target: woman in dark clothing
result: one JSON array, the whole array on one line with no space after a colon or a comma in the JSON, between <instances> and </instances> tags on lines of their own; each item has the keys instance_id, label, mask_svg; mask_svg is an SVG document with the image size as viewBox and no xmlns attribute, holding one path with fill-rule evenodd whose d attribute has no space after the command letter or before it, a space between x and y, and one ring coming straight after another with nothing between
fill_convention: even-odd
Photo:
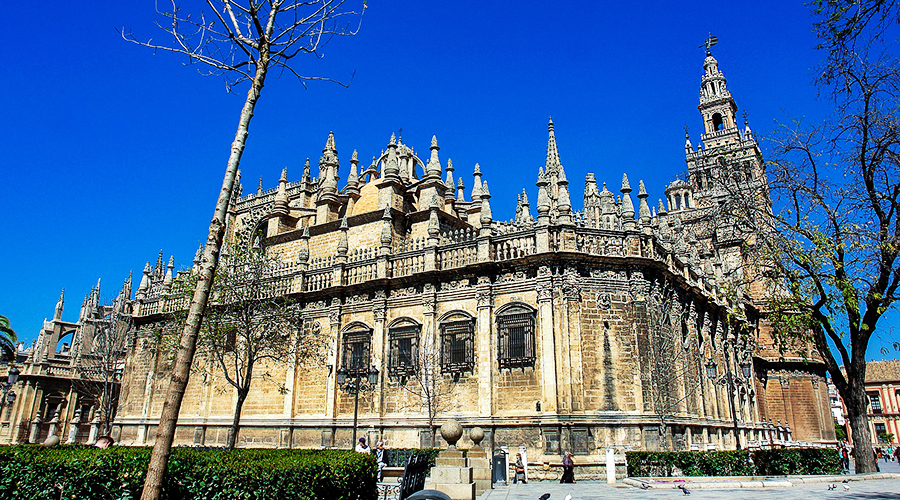
<instances>
[{"instance_id":1,"label":"woman in dark clothing","mask_svg":"<svg viewBox=\"0 0 900 500\"><path fill-rule=\"evenodd\" d=\"M574 461L572 458L572 454L573 453L566 451L562 460L563 470L563 474L560 481L562 483L574 483Z\"/></svg>"}]
</instances>

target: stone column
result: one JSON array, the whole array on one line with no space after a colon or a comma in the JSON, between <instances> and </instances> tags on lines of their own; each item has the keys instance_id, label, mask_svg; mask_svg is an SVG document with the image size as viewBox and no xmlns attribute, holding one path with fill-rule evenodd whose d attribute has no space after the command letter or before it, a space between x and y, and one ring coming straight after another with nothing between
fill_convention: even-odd
<instances>
[{"instance_id":1,"label":"stone column","mask_svg":"<svg viewBox=\"0 0 900 500\"><path fill-rule=\"evenodd\" d=\"M476 346L478 373L478 410L479 416L488 417L492 415L493 399L494 360L496 356L496 341L494 337L492 326L492 313L493 299L490 278L483 276L478 279L476 291L478 317L477 318Z\"/></svg>"},{"instance_id":2,"label":"stone column","mask_svg":"<svg viewBox=\"0 0 900 500\"><path fill-rule=\"evenodd\" d=\"M550 268L542 265L538 270L538 275L535 286L538 304L539 335L541 351L540 361L541 365L541 378L543 410L551 414L557 412L558 406L556 363L556 348L552 301L552 280Z\"/></svg>"},{"instance_id":3,"label":"stone column","mask_svg":"<svg viewBox=\"0 0 900 500\"><path fill-rule=\"evenodd\" d=\"M568 349L569 355L569 368L571 403L570 411L584 411L584 393L581 346L582 346L580 313L581 291L580 279L575 268L567 268L564 275L563 292L565 303L567 336L569 343Z\"/></svg>"},{"instance_id":4,"label":"stone column","mask_svg":"<svg viewBox=\"0 0 900 500\"><path fill-rule=\"evenodd\" d=\"M374 325L372 349L373 355L373 362L378 368L380 372L377 386L373 393L373 403L375 411L381 416L384 412L383 404L384 398L384 394L389 378L384 366L384 361L387 355L388 343L385 341L387 333L385 330L386 312L386 292L383 290L377 290L374 295L372 306L373 308Z\"/></svg>"},{"instance_id":5,"label":"stone column","mask_svg":"<svg viewBox=\"0 0 900 500\"><path fill-rule=\"evenodd\" d=\"M338 400L337 389L334 382L336 378L334 374L340 368L341 354L341 338L340 334L341 314L341 306L339 298L335 297L331 299L331 305L329 313L329 334L334 343L333 353L329 353L333 366L332 375L328 377L326 391L326 417L334 419L337 415L337 410Z\"/></svg>"}]
</instances>

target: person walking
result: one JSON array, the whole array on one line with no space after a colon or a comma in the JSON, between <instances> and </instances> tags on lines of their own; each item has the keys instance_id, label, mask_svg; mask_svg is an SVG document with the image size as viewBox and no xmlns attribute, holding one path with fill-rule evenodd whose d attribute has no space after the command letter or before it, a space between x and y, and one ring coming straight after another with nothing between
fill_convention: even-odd
<instances>
[{"instance_id":1,"label":"person walking","mask_svg":"<svg viewBox=\"0 0 900 500\"><path fill-rule=\"evenodd\" d=\"M559 483L575 483L574 476L574 462L571 452L566 451L562 460L563 469L563 473Z\"/></svg>"},{"instance_id":2,"label":"person walking","mask_svg":"<svg viewBox=\"0 0 900 500\"><path fill-rule=\"evenodd\" d=\"M521 453L517 453L514 468L515 466L515 472L513 482L513 484L517 484L520 480L523 484L527 484L526 476L525 471L525 467L522 458Z\"/></svg>"}]
</instances>

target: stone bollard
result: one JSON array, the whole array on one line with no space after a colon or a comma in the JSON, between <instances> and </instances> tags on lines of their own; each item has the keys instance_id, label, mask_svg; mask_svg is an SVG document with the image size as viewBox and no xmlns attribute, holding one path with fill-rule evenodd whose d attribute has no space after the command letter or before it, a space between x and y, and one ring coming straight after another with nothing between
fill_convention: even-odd
<instances>
[{"instance_id":1,"label":"stone bollard","mask_svg":"<svg viewBox=\"0 0 900 500\"><path fill-rule=\"evenodd\" d=\"M474 443L473 447L468 450L466 454L467 465L472 468L472 474L475 485L475 492L476 496L491 488L491 467L490 458L484 449L480 444L485 436L484 431L479 427L474 427L469 432L469 437Z\"/></svg>"},{"instance_id":2,"label":"stone bollard","mask_svg":"<svg viewBox=\"0 0 900 500\"><path fill-rule=\"evenodd\" d=\"M465 456L456 446L457 441L461 438L463 431L459 423L453 419L442 425L440 429L441 435L449 445L448 449L441 452L435 461L435 465L431 470L431 476L426 482L426 489L433 489L445 493L453 500L474 500L476 487L473 478L473 468L467 465Z\"/></svg>"}]
</instances>

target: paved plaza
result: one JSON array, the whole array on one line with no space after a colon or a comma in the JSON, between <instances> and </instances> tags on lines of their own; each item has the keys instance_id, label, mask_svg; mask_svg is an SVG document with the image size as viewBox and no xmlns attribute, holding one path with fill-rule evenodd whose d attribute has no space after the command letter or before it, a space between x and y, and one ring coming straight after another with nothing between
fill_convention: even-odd
<instances>
[{"instance_id":1,"label":"paved plaza","mask_svg":"<svg viewBox=\"0 0 900 500\"><path fill-rule=\"evenodd\" d=\"M844 476L850 479L850 490L844 490L840 483L835 491L827 491L828 482L817 482L801 484L798 480L793 487L731 489L692 489L690 498L707 500L780 499L788 498L792 500L887 499L900 500L900 478L856 480L852 474ZM571 495L572 500L620 500L643 499L677 499L686 496L680 489L653 489L645 490L625 485L620 480L615 486L609 485L604 481L584 481L573 484L560 484L556 482L546 482L532 481L528 483L495 488L480 495L479 500L538 500L543 493L550 493L549 500L564 500L567 495ZM879 464L882 472L891 473L900 473L900 467L895 461L885 464L882 460Z\"/></svg>"}]
</instances>

